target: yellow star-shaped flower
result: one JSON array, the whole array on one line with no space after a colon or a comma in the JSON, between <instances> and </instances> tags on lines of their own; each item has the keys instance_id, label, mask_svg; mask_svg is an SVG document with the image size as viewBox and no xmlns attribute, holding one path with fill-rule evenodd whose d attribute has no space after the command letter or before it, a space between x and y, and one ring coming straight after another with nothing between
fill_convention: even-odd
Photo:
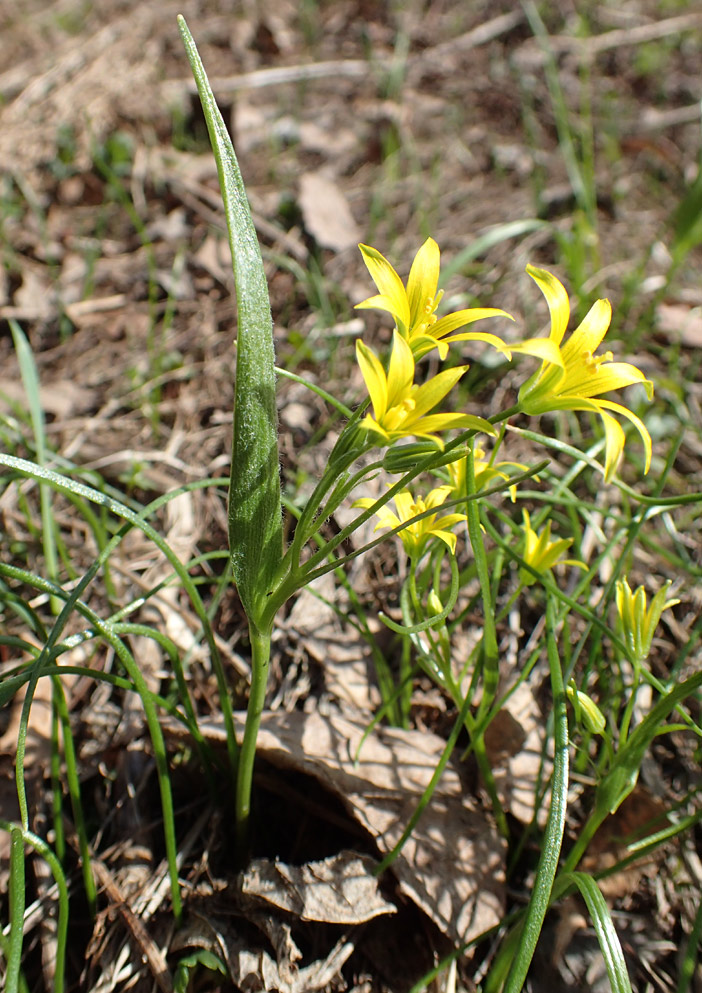
<instances>
[{"instance_id":1,"label":"yellow star-shaped flower","mask_svg":"<svg viewBox=\"0 0 702 993\"><path fill-rule=\"evenodd\" d=\"M374 248L363 244L359 246L367 267L379 293L355 305L359 309L373 308L388 311L394 319L397 331L408 342L416 361L436 347L442 360L447 356L449 343L470 340L484 341L494 347L510 359L512 352L521 352L558 363L558 350L546 339L536 339L509 346L499 337L493 334L478 332L463 332L455 334L458 329L483 318L499 316L514 320L506 311L493 308L475 308L465 309L437 318L436 311L443 294L438 288L440 265L440 251L437 243L429 237L418 251L412 264L406 288L393 266Z\"/></svg>"},{"instance_id":2,"label":"yellow star-shaped flower","mask_svg":"<svg viewBox=\"0 0 702 993\"><path fill-rule=\"evenodd\" d=\"M489 422L480 417L459 413L430 413L451 390L468 368L464 366L442 371L421 385L414 384L415 360L409 345L396 329L393 335L393 342L387 374L379 359L372 349L360 340L356 342L357 359L372 403L374 416L366 415L360 425L379 436L381 444L389 445L396 440L407 436L424 437L443 448L443 444L436 432L455 428L472 429L494 435L496 431Z\"/></svg>"},{"instance_id":3,"label":"yellow star-shaped flower","mask_svg":"<svg viewBox=\"0 0 702 993\"><path fill-rule=\"evenodd\" d=\"M607 299L597 300L582 322L563 345L563 340L570 316L569 299L564 287L552 273L529 265L527 271L545 295L551 316L550 340L559 350L561 362L558 366L548 360L543 361L541 367L519 390L519 405L525 413L535 415L554 410L592 411L601 417L605 431L605 481L611 480L623 451L625 436L621 424L607 411L614 411L627 419L636 427L643 441L645 453L645 472L650 468L652 446L650 434L641 420L623 405L609 400L596 399L600 394L638 383L643 383L651 400L654 387L638 368L629 363L612 362L612 353L595 354L605 336L611 321L611 305Z\"/></svg>"},{"instance_id":4,"label":"yellow star-shaped flower","mask_svg":"<svg viewBox=\"0 0 702 993\"><path fill-rule=\"evenodd\" d=\"M432 536L444 542L454 555L457 538L449 529L459 522L466 520L466 516L458 512L439 516L431 514L413 523L408 524L399 534L408 555L415 558L421 553ZM425 499L419 498L415 499L409 490L403 490L397 493L394 498L397 514L384 505L377 513L379 520L375 530L384 527L395 528L411 520L417 515L434 508L438 508L452 491L452 486L444 485L431 490ZM371 498L360 498L354 502L354 506L366 509L376 502Z\"/></svg>"},{"instance_id":5,"label":"yellow star-shaped flower","mask_svg":"<svg viewBox=\"0 0 702 993\"><path fill-rule=\"evenodd\" d=\"M560 559L571 545L573 539L557 539L551 542L551 524L549 520L539 535L531 526L530 517L527 511L523 509L523 521L524 543L522 556L525 562L540 574L544 574L549 571L557 564L577 566L584 569L584 564L578 560ZM531 572L521 567L519 574L519 581L524 586L532 585L537 581Z\"/></svg>"}]
</instances>

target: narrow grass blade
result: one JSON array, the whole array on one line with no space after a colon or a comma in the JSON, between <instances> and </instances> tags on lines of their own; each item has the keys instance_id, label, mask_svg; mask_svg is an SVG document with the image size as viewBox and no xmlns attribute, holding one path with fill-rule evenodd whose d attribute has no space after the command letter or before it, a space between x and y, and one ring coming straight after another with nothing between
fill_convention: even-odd
<instances>
[{"instance_id":1,"label":"narrow grass blade","mask_svg":"<svg viewBox=\"0 0 702 993\"><path fill-rule=\"evenodd\" d=\"M62 734L66 776L81 859L81 868L86 898L91 918L94 920L97 912L97 891L93 874L90 848L85 821L76 752L68 707L60 678L54 677L52 681L52 703L59 720Z\"/></svg>"},{"instance_id":2,"label":"narrow grass blade","mask_svg":"<svg viewBox=\"0 0 702 993\"><path fill-rule=\"evenodd\" d=\"M693 989L693 984L696 967L699 961L699 950L702 939L702 903L700 903L683 954L679 970L679 978L676 993L686 993Z\"/></svg>"},{"instance_id":3,"label":"narrow grass blade","mask_svg":"<svg viewBox=\"0 0 702 993\"><path fill-rule=\"evenodd\" d=\"M547 647L553 699L554 734L554 754L550 809L532 894L528 907L519 945L504 987L504 993L518 993L522 990L550 902L564 834L568 786L568 731L565 690L557 645L555 600L549 595L547 602L546 620L547 626Z\"/></svg>"},{"instance_id":4,"label":"narrow grass blade","mask_svg":"<svg viewBox=\"0 0 702 993\"><path fill-rule=\"evenodd\" d=\"M39 377L30 345L23 331L16 321L10 320L10 326L28 406L34 436L37 461L40 465L46 464L46 444L44 416L41 402ZM58 560L50 489L41 483L39 488L42 528L42 541L46 565L46 572L49 578L56 579L58 574ZM51 605L54 613L58 613L60 606L53 601Z\"/></svg>"},{"instance_id":5,"label":"narrow grass blade","mask_svg":"<svg viewBox=\"0 0 702 993\"><path fill-rule=\"evenodd\" d=\"M590 876L581 872L562 874L558 883L572 883L576 885L586 903L603 956L609 979L612 993L633 993L621 945L617 936L607 904L594 879Z\"/></svg>"},{"instance_id":6,"label":"narrow grass blade","mask_svg":"<svg viewBox=\"0 0 702 993\"><path fill-rule=\"evenodd\" d=\"M28 830L23 830L4 819L0 819L0 829L11 834L11 859L21 857L24 864L24 846L29 845L47 862L55 881L58 893L58 909L56 931L56 952L54 962L54 976L53 993L64 993L65 985L65 972L69 906L67 882L61 865L54 851L40 838ZM11 977L10 960L13 954L11 935L4 993L23 993L28 987L20 972L16 984ZM24 882L23 878L20 898L24 908ZM20 918L20 952L22 935L22 922ZM10 894L11 902L14 895Z\"/></svg>"},{"instance_id":7,"label":"narrow grass blade","mask_svg":"<svg viewBox=\"0 0 702 993\"><path fill-rule=\"evenodd\" d=\"M535 231L550 228L549 222L535 218L525 218L520 220L508 222L494 226L478 237L464 249L456 253L449 263L442 267L439 285L443 286L466 265L485 253L494 246L512 238L517 238Z\"/></svg>"}]
</instances>

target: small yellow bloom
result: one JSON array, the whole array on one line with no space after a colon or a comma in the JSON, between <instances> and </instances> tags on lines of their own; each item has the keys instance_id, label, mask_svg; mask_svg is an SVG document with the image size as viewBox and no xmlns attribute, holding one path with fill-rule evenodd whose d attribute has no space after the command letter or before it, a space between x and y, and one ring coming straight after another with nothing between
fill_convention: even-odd
<instances>
[{"instance_id":1,"label":"small yellow bloom","mask_svg":"<svg viewBox=\"0 0 702 993\"><path fill-rule=\"evenodd\" d=\"M421 554L430 539L436 537L445 543L454 555L457 538L449 529L459 522L466 520L466 516L459 513L450 513L439 517L435 514L431 514L413 523L408 524L399 534L408 556L416 557ZM434 508L438 508L452 491L452 486L444 485L430 491L425 500L421 498L415 499L407 489L397 493L394 498L397 514L384 505L377 513L379 520L375 530L384 527L395 528L411 520L417 515ZM371 498L359 498L352 506L366 509L376 502Z\"/></svg>"},{"instance_id":2,"label":"small yellow bloom","mask_svg":"<svg viewBox=\"0 0 702 993\"><path fill-rule=\"evenodd\" d=\"M558 279L547 271L527 265L527 271L537 284L546 298L551 317L550 339L560 351L561 366L543 360L541 367L519 390L519 404L525 413L534 415L557 410L574 410L592 411L600 416L604 425L606 442L605 463L605 481L611 480L622 454L625 438L623 430L618 422L608 411L612 410L628 419L636 427L643 441L645 452L645 472L649 470L651 459L651 437L643 422L623 405L607 400L593 399L603 393L637 383L643 383L651 400L654 387L637 367L628 363L612 362L612 352L594 355L608 331L611 318L611 305L607 299L597 300L580 325L570 336L565 345L561 346L570 316L569 300L565 289Z\"/></svg>"},{"instance_id":3,"label":"small yellow bloom","mask_svg":"<svg viewBox=\"0 0 702 993\"><path fill-rule=\"evenodd\" d=\"M631 661L638 663L643 662L650 652L653 637L663 611L681 602L677 599L666 599L667 593L671 584L669 580L654 596L648 609L646 592L643 586L639 586L633 594L625 578L616 583L616 602L620 631L629 651Z\"/></svg>"},{"instance_id":4,"label":"small yellow bloom","mask_svg":"<svg viewBox=\"0 0 702 993\"><path fill-rule=\"evenodd\" d=\"M412 265L406 288L396 271L380 252L369 246L361 244L360 249L367 267L379 293L355 305L359 309L373 308L388 311L394 319L397 331L408 342L416 361L436 347L442 360L447 356L449 344L456 341L475 340L486 342L501 352L509 359L512 352L522 352L558 362L558 353L547 339L537 339L510 346L494 334L474 332L452 333L460 328L487 317L501 316L514 320L506 311L493 308L478 308L464 309L438 318L435 313L444 293L438 290L440 251L436 242L429 237L418 251Z\"/></svg>"},{"instance_id":5,"label":"small yellow bloom","mask_svg":"<svg viewBox=\"0 0 702 993\"><path fill-rule=\"evenodd\" d=\"M572 539L559 539L551 541L551 524L549 520L540 535L531 527L530 518L527 511L523 509L524 548L522 554L523 560L541 575L549 571L558 563L564 565L572 565L585 569L584 564L578 560L560 559L560 556L572 545ZM521 568L519 572L519 580L522 585L527 586L534 584L537 580L528 570Z\"/></svg>"},{"instance_id":6,"label":"small yellow bloom","mask_svg":"<svg viewBox=\"0 0 702 993\"><path fill-rule=\"evenodd\" d=\"M566 688L566 694L574 709L576 720L582 722L588 731L597 734L603 734L606 727L606 720L602 712L595 702L586 694L577 688L572 678Z\"/></svg>"},{"instance_id":7,"label":"small yellow bloom","mask_svg":"<svg viewBox=\"0 0 702 993\"><path fill-rule=\"evenodd\" d=\"M525 471L529 468L524 464L508 461L502 461L494 463L486 459L484 450L477 445L474 451L474 472L476 492L488 486L496 479L509 480L509 475L500 469L501 466L511 466ZM465 496L466 490L467 458L463 457L455 460L447 466L454 490L457 496ZM516 484L508 488L513 503L516 498Z\"/></svg>"},{"instance_id":8,"label":"small yellow bloom","mask_svg":"<svg viewBox=\"0 0 702 993\"><path fill-rule=\"evenodd\" d=\"M379 436L382 444L387 445L400 438L411 436L427 438L443 449L443 444L435 432L455 428L479 430L494 435L496 431L489 422L479 417L458 413L429 413L449 392L469 367L463 366L440 372L422 385L414 384L415 360L409 345L399 333L395 330L387 373L374 351L360 340L356 342L357 359L372 402L374 416L366 415L360 425Z\"/></svg>"}]
</instances>

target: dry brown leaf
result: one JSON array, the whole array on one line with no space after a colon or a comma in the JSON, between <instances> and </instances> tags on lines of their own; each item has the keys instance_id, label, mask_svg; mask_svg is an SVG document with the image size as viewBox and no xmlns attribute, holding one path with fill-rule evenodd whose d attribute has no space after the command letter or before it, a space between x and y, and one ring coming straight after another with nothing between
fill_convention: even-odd
<instances>
[{"instance_id":1,"label":"dry brown leaf","mask_svg":"<svg viewBox=\"0 0 702 993\"><path fill-rule=\"evenodd\" d=\"M313 993L328 986L338 975L341 969L354 950L354 943L343 937L339 940L326 958L301 969L296 968L299 956L296 947L292 942L290 958L274 959L265 949L251 950L249 941L228 921L218 921L211 913L205 917L192 913L186 925L177 932L171 946L171 952L193 947L206 948L226 963L231 979L242 990L274 990L280 993Z\"/></svg>"},{"instance_id":2,"label":"dry brown leaf","mask_svg":"<svg viewBox=\"0 0 702 993\"><path fill-rule=\"evenodd\" d=\"M343 851L322 861L308 863L300 867L266 859L254 859L241 878L242 893L257 897L304 920L343 924L361 924L379 915L397 912L395 906L383 899L378 888L378 880L373 873L376 863L372 858L349 851Z\"/></svg>"},{"instance_id":3,"label":"dry brown leaf","mask_svg":"<svg viewBox=\"0 0 702 993\"><path fill-rule=\"evenodd\" d=\"M95 391L62 378L40 387L40 401L42 410L58 420L64 420L90 410L95 401ZM15 367L6 369L0 381L0 393L19 405L26 408L27 404L27 395L23 385L19 378L13 379L12 375L20 376ZM5 405L0 402L0 409L4 411Z\"/></svg>"},{"instance_id":4,"label":"dry brown leaf","mask_svg":"<svg viewBox=\"0 0 702 993\"><path fill-rule=\"evenodd\" d=\"M543 717L529 685L522 683L511 695L486 732L486 745L499 797L503 807L522 823L530 823L534 814L534 802L542 784L547 781L551 773L551 758L543 756L544 730ZM539 806L537 821L542 828L548 817L548 792Z\"/></svg>"},{"instance_id":5,"label":"dry brown leaf","mask_svg":"<svg viewBox=\"0 0 702 993\"><path fill-rule=\"evenodd\" d=\"M680 341L685 347L694 348L702 347L702 313L699 308L692 308L683 304L668 304L660 303L656 310L656 322L658 330Z\"/></svg>"},{"instance_id":6,"label":"dry brown leaf","mask_svg":"<svg viewBox=\"0 0 702 993\"><path fill-rule=\"evenodd\" d=\"M325 686L328 693L345 710L349 707L352 712L372 714L380 704L379 692L369 677L368 647L360 635L342 624L329 601L338 597L333 576L327 575L320 578L299 592L284 626L286 636L298 639L304 652L323 667Z\"/></svg>"},{"instance_id":7,"label":"dry brown leaf","mask_svg":"<svg viewBox=\"0 0 702 993\"><path fill-rule=\"evenodd\" d=\"M51 742L52 726L52 687L50 679L42 678L37 682L31 704L27 726L24 767L26 778L41 778L49 768L52 748ZM14 761L17 745L21 715L26 692L26 685L13 696L12 708L8 725L0 740L0 757L9 757Z\"/></svg>"},{"instance_id":8,"label":"dry brown leaf","mask_svg":"<svg viewBox=\"0 0 702 993\"><path fill-rule=\"evenodd\" d=\"M16 291L14 295L14 303L19 310L33 315L39 319L47 319L53 316L55 305L49 273L43 269L34 270L26 266L22 274L22 284Z\"/></svg>"},{"instance_id":9,"label":"dry brown leaf","mask_svg":"<svg viewBox=\"0 0 702 993\"><path fill-rule=\"evenodd\" d=\"M345 197L335 182L319 172L309 172L303 174L300 179L299 203L305 226L320 246L339 252L356 245L360 239L360 234Z\"/></svg>"},{"instance_id":10,"label":"dry brown leaf","mask_svg":"<svg viewBox=\"0 0 702 993\"><path fill-rule=\"evenodd\" d=\"M274 765L312 775L340 798L349 813L371 834L382 854L389 852L399 840L435 770L446 743L433 733L381 727L366 738L357 764L353 762L365 728L338 715L268 712L263 715L258 742L259 755ZM468 940L501 921L504 895L504 846L492 822L467 793L456 768L449 764L440 780L431 801L392 867L402 889L454 943ZM200 727L211 741L224 741L223 725L210 723ZM180 736L182 729L168 723L168 730ZM243 729L243 714L238 719Z\"/></svg>"}]
</instances>

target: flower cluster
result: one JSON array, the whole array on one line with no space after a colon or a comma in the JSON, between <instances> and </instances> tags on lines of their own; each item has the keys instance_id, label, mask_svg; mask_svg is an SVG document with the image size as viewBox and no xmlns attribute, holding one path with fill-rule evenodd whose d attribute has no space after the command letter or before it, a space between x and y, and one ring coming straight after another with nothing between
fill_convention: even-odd
<instances>
[{"instance_id":1,"label":"flower cluster","mask_svg":"<svg viewBox=\"0 0 702 993\"><path fill-rule=\"evenodd\" d=\"M600 398L603 393L637 383L644 384L650 400L653 387L640 370L630 363L613 362L612 352L595 355L611 323L611 305L606 299L597 300L577 329L563 342L570 316L569 298L561 282L550 272L527 265L527 270L546 298L552 320L548 338L532 338L509 344L494 333L459 330L481 319L499 317L514 320L506 311L493 308L471 308L436 317L443 291L438 290L440 255L437 243L429 237L417 252L406 285L382 254L368 245L359 246L378 293L357 304L357 308L376 308L389 312L396 323L387 369L370 346L357 340L357 358L374 411L363 419L362 426L376 437L378 444L390 445L398 439L411 436L429 439L441 447L440 432L456 428L494 433L492 426L483 418L458 412L432 413L468 369L466 364L438 373L419 386L415 381L417 361L435 348L443 361L452 343L468 341L486 342L510 360L513 354L525 354L541 359L540 368L524 383L519 393L519 409L530 416L558 410L591 411L601 418L605 432L605 480L610 481L622 455L625 438L623 429L611 412L621 415L635 426L644 444L646 472L651 462L651 438L642 421L622 404Z\"/></svg>"},{"instance_id":2,"label":"flower cluster","mask_svg":"<svg viewBox=\"0 0 702 993\"><path fill-rule=\"evenodd\" d=\"M552 411L591 411L600 417L605 431L605 480L610 481L623 453L625 434L613 412L632 422L644 444L646 472L651 463L651 438L641 419L621 404L601 398L601 394L637 383L643 384L651 398L652 385L638 368L628 363L614 362L611 351L596 355L609 327L612 310L608 300L597 300L579 326L565 339L571 311L566 290L553 273L528 265L527 271L545 296L552 324L548 336L508 343L495 333L463 329L486 318L514 319L506 311L493 308L470 308L437 317L443 291L439 290L440 254L437 243L428 237L415 256L406 285L382 254L366 244L358 247L379 293L356 305L360 309L374 308L389 312L394 321L392 343L386 364L362 339L356 342L357 359L368 393L372 410L359 421L368 445L389 446L407 437L422 439L443 451L442 433L457 429L495 435L494 425L485 418L460 411L440 412L436 410L469 368L466 364L450 367L417 382L417 362L435 349L443 362L452 344L477 341L490 345L510 360L515 353L539 358L540 366L521 387L515 411L535 416ZM404 489L395 496L396 512L381 506L378 527L396 528L408 554L416 559L435 536L454 554L456 539L450 528L467 518L462 513L427 514L450 496L459 501L466 498L466 459L457 453L448 466L449 484L432 489L425 500ZM534 570L520 569L520 584L532 585L536 573L545 574L559 561L564 564L583 565L561 557L571 542L551 539L549 522L538 535L524 510L523 560ZM518 463L488 460L476 442L473 447L473 485L476 492L497 480L510 482L505 467L527 468ZM375 501L363 497L354 504L367 510ZM515 487L510 485L511 498L515 500Z\"/></svg>"}]
</instances>

